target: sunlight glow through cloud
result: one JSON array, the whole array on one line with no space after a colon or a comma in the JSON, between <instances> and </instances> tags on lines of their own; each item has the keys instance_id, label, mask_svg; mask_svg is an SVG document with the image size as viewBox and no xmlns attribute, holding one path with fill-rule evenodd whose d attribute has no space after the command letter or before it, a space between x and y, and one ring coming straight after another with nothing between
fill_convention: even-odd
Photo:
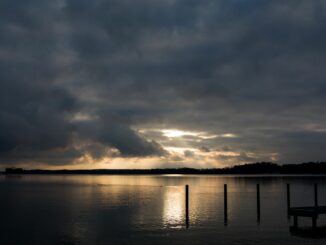
<instances>
[{"instance_id":1,"label":"sunlight glow through cloud","mask_svg":"<svg viewBox=\"0 0 326 245\"><path fill-rule=\"evenodd\" d=\"M169 138L180 137L189 135L187 136L197 136L200 134L196 132L186 131L184 131L176 129L165 129L163 130L162 131L163 135Z\"/></svg>"},{"instance_id":2,"label":"sunlight glow through cloud","mask_svg":"<svg viewBox=\"0 0 326 245\"><path fill-rule=\"evenodd\" d=\"M238 137L238 136L232 133L216 134L210 134L206 132L187 131L176 129L163 129L161 131L165 137L172 138L174 138L186 136L192 136L197 137L200 139L205 139L224 138L233 138Z\"/></svg>"}]
</instances>

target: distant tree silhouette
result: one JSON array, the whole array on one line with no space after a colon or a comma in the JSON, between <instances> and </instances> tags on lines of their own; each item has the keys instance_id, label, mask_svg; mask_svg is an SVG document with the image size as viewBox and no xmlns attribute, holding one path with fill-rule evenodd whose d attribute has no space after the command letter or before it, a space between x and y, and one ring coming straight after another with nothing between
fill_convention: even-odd
<instances>
[{"instance_id":1,"label":"distant tree silhouette","mask_svg":"<svg viewBox=\"0 0 326 245\"><path fill-rule=\"evenodd\" d=\"M203 169L185 168L152 169L106 169L84 170L43 170L41 169L25 170L21 168L6 168L5 174L97 174L101 175L112 174L120 175L145 174L153 175L158 174L326 174L326 162L312 162L297 164L292 164L280 165L275 163L267 162L260 162L258 163L252 163L241 165L237 165L232 167L222 168Z\"/></svg>"}]
</instances>

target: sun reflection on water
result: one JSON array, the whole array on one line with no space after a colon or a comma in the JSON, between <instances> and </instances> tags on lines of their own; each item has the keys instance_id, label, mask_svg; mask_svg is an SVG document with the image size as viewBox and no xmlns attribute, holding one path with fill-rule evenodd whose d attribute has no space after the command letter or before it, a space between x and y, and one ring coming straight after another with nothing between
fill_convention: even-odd
<instances>
[{"instance_id":1,"label":"sun reflection on water","mask_svg":"<svg viewBox=\"0 0 326 245\"><path fill-rule=\"evenodd\" d=\"M165 227L175 228L178 229L182 228L184 220L184 193L182 188L180 187L168 187L164 193L163 217L163 223Z\"/></svg>"}]
</instances>

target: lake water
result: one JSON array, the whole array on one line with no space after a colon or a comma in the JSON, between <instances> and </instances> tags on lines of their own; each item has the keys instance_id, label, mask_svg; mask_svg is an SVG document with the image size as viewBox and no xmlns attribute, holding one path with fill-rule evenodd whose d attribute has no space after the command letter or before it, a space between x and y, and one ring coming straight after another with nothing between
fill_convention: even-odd
<instances>
[{"instance_id":1,"label":"lake water","mask_svg":"<svg viewBox=\"0 0 326 245\"><path fill-rule=\"evenodd\" d=\"M63 175L45 176L40 175L8 176L0 175L0 244L114 244L270 244L325 244L326 238L313 238L290 232L293 220L288 220L286 202L286 183L291 183L291 201L294 206L314 205L313 184L319 183L319 203L326 206L326 178L322 176L317 177L301 176L186 176L179 175L159 176L115 176L77 175L73 176ZM185 210L185 184L189 184L189 228L186 227ZM224 215L223 185L228 184L228 216L226 221ZM256 183L260 183L261 201L260 221L257 216ZM311 228L311 218L299 218L299 226ZM318 226L326 226L326 214L318 218Z\"/></svg>"}]
</instances>

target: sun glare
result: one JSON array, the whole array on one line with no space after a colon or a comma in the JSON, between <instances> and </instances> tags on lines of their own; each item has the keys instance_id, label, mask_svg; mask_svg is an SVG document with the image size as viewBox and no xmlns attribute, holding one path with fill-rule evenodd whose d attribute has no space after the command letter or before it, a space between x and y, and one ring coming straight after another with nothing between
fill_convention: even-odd
<instances>
[{"instance_id":1,"label":"sun glare","mask_svg":"<svg viewBox=\"0 0 326 245\"><path fill-rule=\"evenodd\" d=\"M169 138L181 137L187 135L192 136L196 136L199 134L197 133L188 131L184 131L175 129L166 129L162 130L164 136L165 136Z\"/></svg>"},{"instance_id":2,"label":"sun glare","mask_svg":"<svg viewBox=\"0 0 326 245\"><path fill-rule=\"evenodd\" d=\"M163 219L163 221L166 226L171 226L175 228L181 228L180 224L181 225L183 218L184 195L180 187L168 187L164 194Z\"/></svg>"}]
</instances>

